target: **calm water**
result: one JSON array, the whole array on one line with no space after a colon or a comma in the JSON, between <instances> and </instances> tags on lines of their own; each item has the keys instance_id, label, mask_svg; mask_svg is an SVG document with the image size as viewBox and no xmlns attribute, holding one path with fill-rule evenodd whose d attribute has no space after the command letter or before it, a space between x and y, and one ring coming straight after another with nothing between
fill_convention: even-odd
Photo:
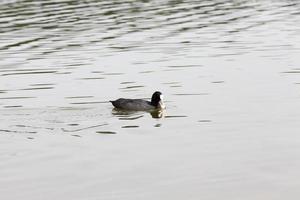
<instances>
[{"instance_id":1,"label":"calm water","mask_svg":"<svg viewBox=\"0 0 300 200\"><path fill-rule=\"evenodd\" d=\"M76 1L72 0L56 1L5 0L0 2L0 199L10 200L23 199L39 200L66 199L106 200L111 199L145 200L162 199L166 200L231 199L299 199L300 172L300 134L300 2L291 0L272 0L250 1L241 0L179 1ZM167 109L161 118L142 112L127 113L114 111L108 100L121 97L136 98L149 98L156 89L164 93Z\"/></svg>"}]
</instances>

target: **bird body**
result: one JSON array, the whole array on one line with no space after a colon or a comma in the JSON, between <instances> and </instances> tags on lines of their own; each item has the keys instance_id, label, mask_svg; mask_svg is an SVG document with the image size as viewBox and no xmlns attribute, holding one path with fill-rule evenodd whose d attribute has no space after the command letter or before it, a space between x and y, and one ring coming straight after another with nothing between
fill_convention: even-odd
<instances>
[{"instance_id":1,"label":"bird body","mask_svg":"<svg viewBox=\"0 0 300 200\"><path fill-rule=\"evenodd\" d=\"M122 109L133 110L151 110L156 108L148 101L140 99L130 99L120 98L114 101L110 101L113 105L114 107Z\"/></svg>"},{"instance_id":2,"label":"bird body","mask_svg":"<svg viewBox=\"0 0 300 200\"><path fill-rule=\"evenodd\" d=\"M161 92L156 91L152 96L151 101L152 102L141 99L130 99L120 98L116 100L112 101L110 101L115 108L127 110L140 111L149 111L159 109L163 109L165 108L164 104L162 100L163 97L161 93Z\"/></svg>"}]
</instances>

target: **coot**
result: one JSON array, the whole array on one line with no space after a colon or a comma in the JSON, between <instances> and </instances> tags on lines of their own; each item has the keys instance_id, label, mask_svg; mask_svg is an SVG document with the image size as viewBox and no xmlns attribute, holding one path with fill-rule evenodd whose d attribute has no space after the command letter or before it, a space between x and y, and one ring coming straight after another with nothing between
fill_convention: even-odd
<instances>
[{"instance_id":1,"label":"coot","mask_svg":"<svg viewBox=\"0 0 300 200\"><path fill-rule=\"evenodd\" d=\"M143 111L149 111L153 110L164 109L165 107L164 103L163 102L163 96L161 92L157 91L153 93L151 100L151 101L152 102L141 99L130 99L120 98L114 101L110 101L115 108L124 109L124 110Z\"/></svg>"}]
</instances>

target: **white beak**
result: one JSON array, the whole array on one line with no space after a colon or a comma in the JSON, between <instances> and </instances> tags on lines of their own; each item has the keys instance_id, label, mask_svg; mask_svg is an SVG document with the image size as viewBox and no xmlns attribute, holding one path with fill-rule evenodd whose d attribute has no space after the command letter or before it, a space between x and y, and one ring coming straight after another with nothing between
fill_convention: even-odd
<instances>
[{"instance_id":1,"label":"white beak","mask_svg":"<svg viewBox=\"0 0 300 200\"><path fill-rule=\"evenodd\" d=\"M164 99L163 95L160 95L160 99L163 100Z\"/></svg>"}]
</instances>

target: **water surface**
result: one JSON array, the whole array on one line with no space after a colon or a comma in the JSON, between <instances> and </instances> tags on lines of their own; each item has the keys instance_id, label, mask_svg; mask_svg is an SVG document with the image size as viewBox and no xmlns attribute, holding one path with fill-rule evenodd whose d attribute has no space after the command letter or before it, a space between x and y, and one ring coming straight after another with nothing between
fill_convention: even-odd
<instances>
[{"instance_id":1,"label":"water surface","mask_svg":"<svg viewBox=\"0 0 300 200\"><path fill-rule=\"evenodd\" d=\"M143 199L298 199L300 195L298 188L300 181L299 166L300 138L299 133L300 101L300 2L291 0L273 0L251 1L235 0L217 1L97 1L89 0L80 2L72 0L54 1L7 0L0 2L0 196L7 200L18 199ZM141 112L116 112L108 101L121 97L149 99L155 90L163 91L168 109L160 115Z\"/></svg>"}]
</instances>

